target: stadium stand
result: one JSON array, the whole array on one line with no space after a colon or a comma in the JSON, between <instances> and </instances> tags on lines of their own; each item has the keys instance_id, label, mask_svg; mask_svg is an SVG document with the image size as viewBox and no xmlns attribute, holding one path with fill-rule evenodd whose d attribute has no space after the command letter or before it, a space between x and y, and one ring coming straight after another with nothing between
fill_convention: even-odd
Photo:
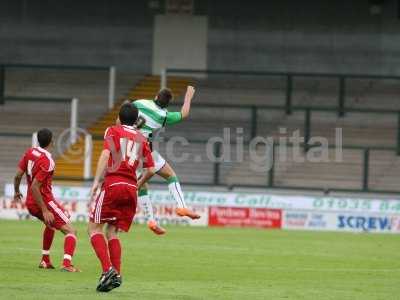
<instances>
[{"instance_id":1,"label":"stadium stand","mask_svg":"<svg viewBox=\"0 0 400 300\"><path fill-rule=\"evenodd\" d=\"M76 96L79 100L78 126L85 128L107 110L108 76L107 72L80 70L66 70L17 68L6 70L5 93L7 102L0 106L0 128L1 150L0 163L2 171L0 175L0 192L4 191L4 183L12 181L17 162L25 149L31 145L31 136L33 132L43 127L47 127L53 131L56 138L65 129L69 127L70 109L70 99ZM124 94L137 82L140 77L128 72L119 72L117 75L116 94L119 98Z\"/></svg>"},{"instance_id":2,"label":"stadium stand","mask_svg":"<svg viewBox=\"0 0 400 300\"><path fill-rule=\"evenodd\" d=\"M207 151L211 151L214 149L207 150L207 145L203 143L191 143L188 145L179 145L179 147L175 147L173 153L179 159L172 161L170 156L169 159L179 177L187 184L213 185L214 183L214 163L207 158ZM157 148L160 153L166 153L166 143L160 143ZM152 182L164 182L166 181L156 175L152 180Z\"/></svg>"},{"instance_id":3,"label":"stadium stand","mask_svg":"<svg viewBox=\"0 0 400 300\"><path fill-rule=\"evenodd\" d=\"M300 157L296 160L293 155L293 148L288 148L288 153L281 162L279 156L275 168L275 182L276 186L288 186L300 188L304 187L309 188L322 188L327 190L332 189L362 189L362 183L363 167L362 162L363 156L361 151L347 149L343 151L342 161L335 161L335 151L332 149L329 150L329 161L325 162L313 162L308 160L302 161L306 155L303 151L299 151Z\"/></svg>"},{"instance_id":4,"label":"stadium stand","mask_svg":"<svg viewBox=\"0 0 400 300\"><path fill-rule=\"evenodd\" d=\"M128 93L128 97L123 97L119 99L112 110L108 111L98 119L98 120L88 127L88 132L96 139L101 140L93 142L92 170L92 174L94 173L98 158L102 149L102 138L107 127L115 123L115 122L120 105L126 98L135 99L153 99L160 87L160 81L159 77L151 76L146 76L138 82L134 88ZM56 161L57 169L55 174L57 179L82 179L83 173L83 160L84 146L83 139L80 139L76 144L72 145L70 149ZM185 90L187 85L192 82L185 79L171 78L169 82L169 85L176 95L182 94Z\"/></svg>"},{"instance_id":5,"label":"stadium stand","mask_svg":"<svg viewBox=\"0 0 400 300\"><path fill-rule=\"evenodd\" d=\"M180 135L192 142L188 145L175 148L177 158L185 149L190 158L174 163L174 167L184 183L203 184L218 184L230 186L268 186L315 189L362 190L365 186L365 148L370 146L367 185L373 191L400 191L396 182L399 160L394 150L397 145L398 117L396 113L387 113L374 112L375 109L400 109L395 96L399 92L396 80L346 79L346 107L354 110L338 117L337 107L339 86L337 78L295 78L293 84L292 105L299 108L288 114L284 111L286 79L277 77L233 76L210 76L202 78L192 79L168 76L168 84L178 97L169 110L178 110L182 101L182 96L187 85L194 83L197 89L197 94L189 121L169 128L162 136L169 138ZM254 134L273 137L276 144L280 137L289 136L297 129L302 137L305 132L306 107L310 107L310 135L327 137L330 145L335 145L335 127L343 127L343 161L338 163L331 159L327 162L300 162L293 159L290 146L285 157L276 157L273 176L267 172L255 171L250 162L250 152L245 148L242 162L235 161L237 153L234 143L229 151L233 159L215 164L204 157L208 151L214 153L215 149L208 149L205 143L209 138L223 135L223 128L230 129L230 140L235 142L237 136L241 136L248 142ZM7 87L7 94L21 96L48 96L69 97L74 93L81 99L79 124L88 129L95 139L93 144L92 169L93 174L102 145L101 138L107 126L114 123L118 108L124 97L120 97L113 110L107 111L105 103L104 87L96 86L101 81L96 71L90 76L82 76L85 80L68 72L58 77L57 82L63 82L58 89L51 79L58 72L51 72L36 79L28 72L24 74L10 74L13 79ZM25 134L32 132L32 124L42 124L54 128L68 126L68 110L63 103L48 103L49 110L58 111L43 121L43 108L36 103L8 102L1 110L0 132ZM118 94L121 95L136 83L127 95L130 99L153 98L160 86L160 78L152 76L140 77L118 75ZM65 180L76 179L81 180L83 175L83 140L79 139L57 162L56 178ZM4 143L22 143L21 150L31 141L26 138L3 137ZM27 121L23 113L18 116L18 110L23 106L32 112ZM161 142L158 149L165 154L167 145ZM17 126L12 125L11 115L15 115ZM256 149L261 155L265 149L261 146ZM329 153L330 159L336 153L330 148ZM300 151L300 159L306 155L305 151ZM238 126L243 128L243 133L237 131ZM6 162L14 167L16 162ZM156 177L154 182L163 182ZM25 86L20 81L28 81Z\"/></svg>"},{"instance_id":6,"label":"stadium stand","mask_svg":"<svg viewBox=\"0 0 400 300\"><path fill-rule=\"evenodd\" d=\"M362 189L362 152L354 150L343 150L343 161L339 162L335 161L335 155L334 150L329 150L329 161L318 163L308 161L304 159L307 154L301 148L297 150L299 155L294 156L292 147L288 147L286 151L282 151L276 150L275 155L273 182L275 187L307 188L311 189L316 188L329 190L330 189ZM246 186L268 186L270 178L269 173L257 168L268 165L266 159L260 160L257 165L250 160L250 154L246 152L244 161L230 168L226 168L222 171L223 177L221 181L231 186L239 185ZM264 146L257 148L258 154L262 157L262 153L266 151Z\"/></svg>"},{"instance_id":7,"label":"stadium stand","mask_svg":"<svg viewBox=\"0 0 400 300\"><path fill-rule=\"evenodd\" d=\"M207 78L199 79L196 82L198 93L196 97L196 102L203 103L209 103L247 105L259 105L272 104L279 105L284 103L285 95L285 79L277 77L243 76L208 75Z\"/></svg>"},{"instance_id":8,"label":"stadium stand","mask_svg":"<svg viewBox=\"0 0 400 300\"><path fill-rule=\"evenodd\" d=\"M400 190L396 183L398 172L398 158L394 151L397 145L398 125L398 117L396 111L388 114L387 110L398 109L399 105L395 95L398 91L398 80L358 79L346 79L346 108L354 109L340 118L336 109L338 101L338 79L325 79L301 78L294 81L293 98L293 105L311 108L311 136L319 136L327 138L332 147L335 143L335 128L342 128L344 149L342 162L332 161L333 149L329 150L329 162L295 162L289 146L286 158L275 161L273 182L274 187L309 188L347 190L362 190L366 186L373 191L396 191ZM284 79L265 79L234 76L226 78L215 76L210 76L204 79L197 79L196 84L199 91L196 101L204 106L193 107L193 114L189 123L168 129L166 136L182 135L189 139L194 136L189 133L196 132L195 140L205 140L212 136L222 136L222 128L231 128L231 140L234 140L236 127L243 127L245 140L250 139L252 127L252 106L256 106L257 124L256 123L257 135L270 136L277 142L279 137L291 135L293 131L299 130L300 135L304 137L305 109L295 110L288 116L283 109L261 107L267 105L283 105L285 98L285 86ZM245 150L243 163L226 162L220 163L220 177L217 182L231 186L239 185L250 186L266 186L270 183L268 174L257 172L252 169L248 151ZM365 147L371 147L369 159L367 183L363 183L364 171ZM210 108L206 104L219 105L217 114L209 114ZM307 154L300 152L300 158ZM285 128L284 134L279 128Z\"/></svg>"},{"instance_id":9,"label":"stadium stand","mask_svg":"<svg viewBox=\"0 0 400 300\"><path fill-rule=\"evenodd\" d=\"M383 191L399 191L400 189L398 181L400 177L400 156L396 155L395 151L379 150L373 150L370 154L370 174L369 187L374 190Z\"/></svg>"},{"instance_id":10,"label":"stadium stand","mask_svg":"<svg viewBox=\"0 0 400 300\"><path fill-rule=\"evenodd\" d=\"M270 93L259 89L258 97L247 98L246 91L242 89L242 94L232 91L231 87L225 88L226 83L222 82L220 88L214 87L208 90L208 80L199 80L196 84L200 93L196 98L196 102L205 106L194 107L190 122L182 126L178 126L167 131L166 136L177 135L190 136L189 132L196 132L196 139L204 140L214 135L222 135L222 127L231 128L232 138L234 138L237 127L243 127L246 140L250 138L251 128L252 108L247 105L255 106L257 110L257 134L280 137L279 127L286 128L289 135L295 130L300 130L300 134L304 135L305 110L296 110L288 116L282 108L261 108L267 104L283 104L282 100L269 102ZM334 142L335 128L343 128L343 145L348 146L371 146L394 147L397 142L397 113L384 114L376 112L347 112L345 117L339 117L336 110L330 109L337 104L337 90L329 90L327 85L324 96L320 94L314 97L306 97L301 101L295 96L293 105L303 105L311 108L311 135L316 136L322 136L327 137L330 143ZM374 103L369 96L366 101L362 99L357 101L352 96L346 101L356 110L356 105L363 109L374 109L374 104L381 101L388 104L379 108L387 109L397 105L394 94L379 97L377 91ZM209 114L210 107L203 104L212 104L219 103L218 114ZM329 110L323 111L324 107L316 106L322 103L330 103ZM298 95L305 91L305 85L299 93L295 88L294 93ZM233 107L229 107L233 103L243 103ZM206 119L208 126L203 126ZM359 101L365 105L360 107ZM270 94L275 95L274 90ZM375 138L371 139L372 134ZM213 96L214 92L217 96Z\"/></svg>"},{"instance_id":11,"label":"stadium stand","mask_svg":"<svg viewBox=\"0 0 400 300\"><path fill-rule=\"evenodd\" d=\"M28 135L38 129L45 127L49 127L57 134L69 126L70 102L61 101L57 102L36 101L28 101L9 101L4 105L0 107L0 113L1 117L0 122L0 132L10 134L24 134Z\"/></svg>"},{"instance_id":12,"label":"stadium stand","mask_svg":"<svg viewBox=\"0 0 400 300\"><path fill-rule=\"evenodd\" d=\"M287 84L287 78L284 76L260 76L242 75L219 75L207 74L207 78L201 78L196 81L196 85L198 89L197 101L205 103L234 104L245 105L285 105L285 91ZM351 108L374 109L400 109L400 103L395 100L395 95L400 94L399 79L390 79L346 78L346 107ZM313 107L337 107L339 88L339 81L337 77L332 78L308 77L294 76L293 81L292 104Z\"/></svg>"},{"instance_id":13,"label":"stadium stand","mask_svg":"<svg viewBox=\"0 0 400 300\"><path fill-rule=\"evenodd\" d=\"M79 106L78 125L83 128L94 122L100 115L107 111L108 83L108 72L104 71L92 70L32 69L19 69L6 69L5 95L9 98L16 98L32 97L45 100L56 98L71 99L76 96L79 100ZM115 89L117 97L121 96L139 80L140 76L127 72L118 72ZM44 105L32 104L32 110L29 106L29 111L40 114L42 109L47 109L48 102ZM57 109L48 108L56 115L54 118L58 120L60 116L57 116L58 111ZM68 119L69 110L67 106L64 110L65 114L64 118ZM7 103L6 108L12 103ZM49 126L54 125L51 122Z\"/></svg>"},{"instance_id":14,"label":"stadium stand","mask_svg":"<svg viewBox=\"0 0 400 300\"><path fill-rule=\"evenodd\" d=\"M3 193L5 183L9 183L13 181L13 176L15 175L16 167L18 163L20 157L27 147L30 147L31 143L31 138L14 136L0 136L0 145L1 143L0 152L0 164L1 168L0 177L0 193Z\"/></svg>"}]
</instances>

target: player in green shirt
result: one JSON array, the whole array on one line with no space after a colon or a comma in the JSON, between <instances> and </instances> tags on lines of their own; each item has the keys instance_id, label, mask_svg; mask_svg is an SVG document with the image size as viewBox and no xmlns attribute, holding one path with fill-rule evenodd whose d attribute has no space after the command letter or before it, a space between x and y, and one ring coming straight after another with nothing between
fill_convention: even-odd
<instances>
[{"instance_id":1,"label":"player in green shirt","mask_svg":"<svg viewBox=\"0 0 400 300\"><path fill-rule=\"evenodd\" d=\"M188 117L190 112L191 102L194 96L195 90L192 86L188 86L183 104L180 112L168 112L167 108L173 97L171 90L167 89L161 89L154 100L149 100L141 99L131 102L139 111L139 117L146 121L140 128L141 133L147 137L151 143L157 131L168 125L176 124ZM201 216L187 208L179 181L176 174L170 165L156 150L152 149L152 155L154 160L156 173L167 181L169 190L177 205L176 213L180 216L186 216L192 219L197 219ZM161 228L157 223L153 214L153 209L148 192L148 185L146 184L139 188L139 201L146 215L148 221L148 225L151 230L157 234L161 234L165 233L165 229Z\"/></svg>"}]
</instances>

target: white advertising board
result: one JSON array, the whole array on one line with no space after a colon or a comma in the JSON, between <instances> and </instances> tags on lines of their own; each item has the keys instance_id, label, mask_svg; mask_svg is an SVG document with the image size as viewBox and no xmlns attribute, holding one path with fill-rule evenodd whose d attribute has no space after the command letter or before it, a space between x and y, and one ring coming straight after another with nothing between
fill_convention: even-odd
<instances>
[{"instance_id":1,"label":"white advertising board","mask_svg":"<svg viewBox=\"0 0 400 300\"><path fill-rule=\"evenodd\" d=\"M185 196L186 204L200 206L218 206L241 207L266 208L271 208L291 210L309 210L339 212L358 212L369 213L400 214L400 199L380 199L333 197L299 196L265 194L259 193L227 192L205 192L201 191L197 192L191 191L186 191ZM56 199L61 200L87 201L90 189L86 187L60 186L53 186L53 193ZM173 204L173 200L170 195L167 188L163 190L150 190L150 196L153 203L164 204ZM12 197L13 193L13 188L12 184L6 184L5 193L5 197ZM26 186L22 186L22 190L25 195L26 192Z\"/></svg>"},{"instance_id":2,"label":"white advertising board","mask_svg":"<svg viewBox=\"0 0 400 300\"><path fill-rule=\"evenodd\" d=\"M290 196L256 193L224 192L185 192L186 203L201 215L201 220L195 221L178 217L175 213L175 204L167 189L163 190L150 190L150 196L155 210L155 214L162 225L174 224L178 225L211 226L229 226L233 222L239 221L245 225L254 223L250 213L256 211L263 214L272 210L281 211L279 220L267 220L269 225L259 227L301 230L319 230L365 232L400 233L400 199L369 199L330 197L300 196ZM53 191L55 197L70 213L73 221L87 221L87 207L89 191L89 187L54 186ZM12 204L13 188L12 184L6 184L5 197L0 198L0 218L25 220L30 218L24 204ZM232 211L237 208L241 213L250 215L243 219L225 221L209 213L217 209L224 212L226 207ZM138 209L135 221L139 223L145 223L145 218L138 204ZM20 189L26 195L26 185ZM262 218L261 223L266 221Z\"/></svg>"},{"instance_id":3,"label":"white advertising board","mask_svg":"<svg viewBox=\"0 0 400 300\"><path fill-rule=\"evenodd\" d=\"M386 214L379 214L336 212L305 211L284 210L282 218L282 229L305 230L315 230L338 231L361 232L386 233L400 233L400 215Z\"/></svg>"},{"instance_id":4,"label":"white advertising board","mask_svg":"<svg viewBox=\"0 0 400 300\"><path fill-rule=\"evenodd\" d=\"M173 204L157 204L153 205L155 216L161 225L179 225L202 226L208 226L208 207L202 206L190 206L189 208L198 213L202 217L198 220L192 220L186 217L180 217L176 215L175 210L176 206ZM17 204L13 203L10 197L0 197L0 219L8 219L23 220L36 219L29 214L27 209L24 204ZM73 222L88 222L88 209L87 202L83 201L69 200L59 201L69 213ZM138 204L135 220L136 223L145 223L146 219L139 205Z\"/></svg>"}]
</instances>

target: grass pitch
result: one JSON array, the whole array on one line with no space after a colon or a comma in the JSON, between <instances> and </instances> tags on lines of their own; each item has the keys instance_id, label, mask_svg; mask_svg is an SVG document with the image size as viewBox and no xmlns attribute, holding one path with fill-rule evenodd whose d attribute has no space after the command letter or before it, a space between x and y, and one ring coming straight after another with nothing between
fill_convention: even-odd
<instances>
[{"instance_id":1,"label":"grass pitch","mask_svg":"<svg viewBox=\"0 0 400 300\"><path fill-rule=\"evenodd\" d=\"M41 270L37 268L40 259L42 224L34 221L0 221L0 299L132 299L292 299L400 299L400 235L386 235L277 231L246 229L226 229L170 227L166 236L158 237L142 226L134 226L130 233L122 235L123 249L123 286L107 294L97 294L95 288L100 272L99 264L88 242L85 224L76 224L79 230L79 242L74 263L84 272L75 274L61 272L57 270ZM53 263L59 265L62 255L62 235L57 233L52 252Z\"/></svg>"}]
</instances>

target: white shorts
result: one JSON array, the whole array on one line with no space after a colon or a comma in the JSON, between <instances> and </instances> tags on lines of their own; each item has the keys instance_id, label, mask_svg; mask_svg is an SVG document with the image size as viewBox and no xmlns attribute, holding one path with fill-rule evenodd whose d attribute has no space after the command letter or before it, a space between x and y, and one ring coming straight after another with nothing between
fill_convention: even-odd
<instances>
[{"instance_id":1,"label":"white shorts","mask_svg":"<svg viewBox=\"0 0 400 300\"><path fill-rule=\"evenodd\" d=\"M152 157L154 161L154 165L155 172L157 172L161 170L164 166L166 164L166 160L158 153L159 152L155 150L153 151L152 152ZM137 178L139 178L143 172L142 168L138 168L136 172Z\"/></svg>"},{"instance_id":2,"label":"white shorts","mask_svg":"<svg viewBox=\"0 0 400 300\"><path fill-rule=\"evenodd\" d=\"M152 153L152 157L154 161L155 167L155 172L157 172L161 170L164 166L166 164L166 160L160 155L158 151L154 150Z\"/></svg>"}]
</instances>

